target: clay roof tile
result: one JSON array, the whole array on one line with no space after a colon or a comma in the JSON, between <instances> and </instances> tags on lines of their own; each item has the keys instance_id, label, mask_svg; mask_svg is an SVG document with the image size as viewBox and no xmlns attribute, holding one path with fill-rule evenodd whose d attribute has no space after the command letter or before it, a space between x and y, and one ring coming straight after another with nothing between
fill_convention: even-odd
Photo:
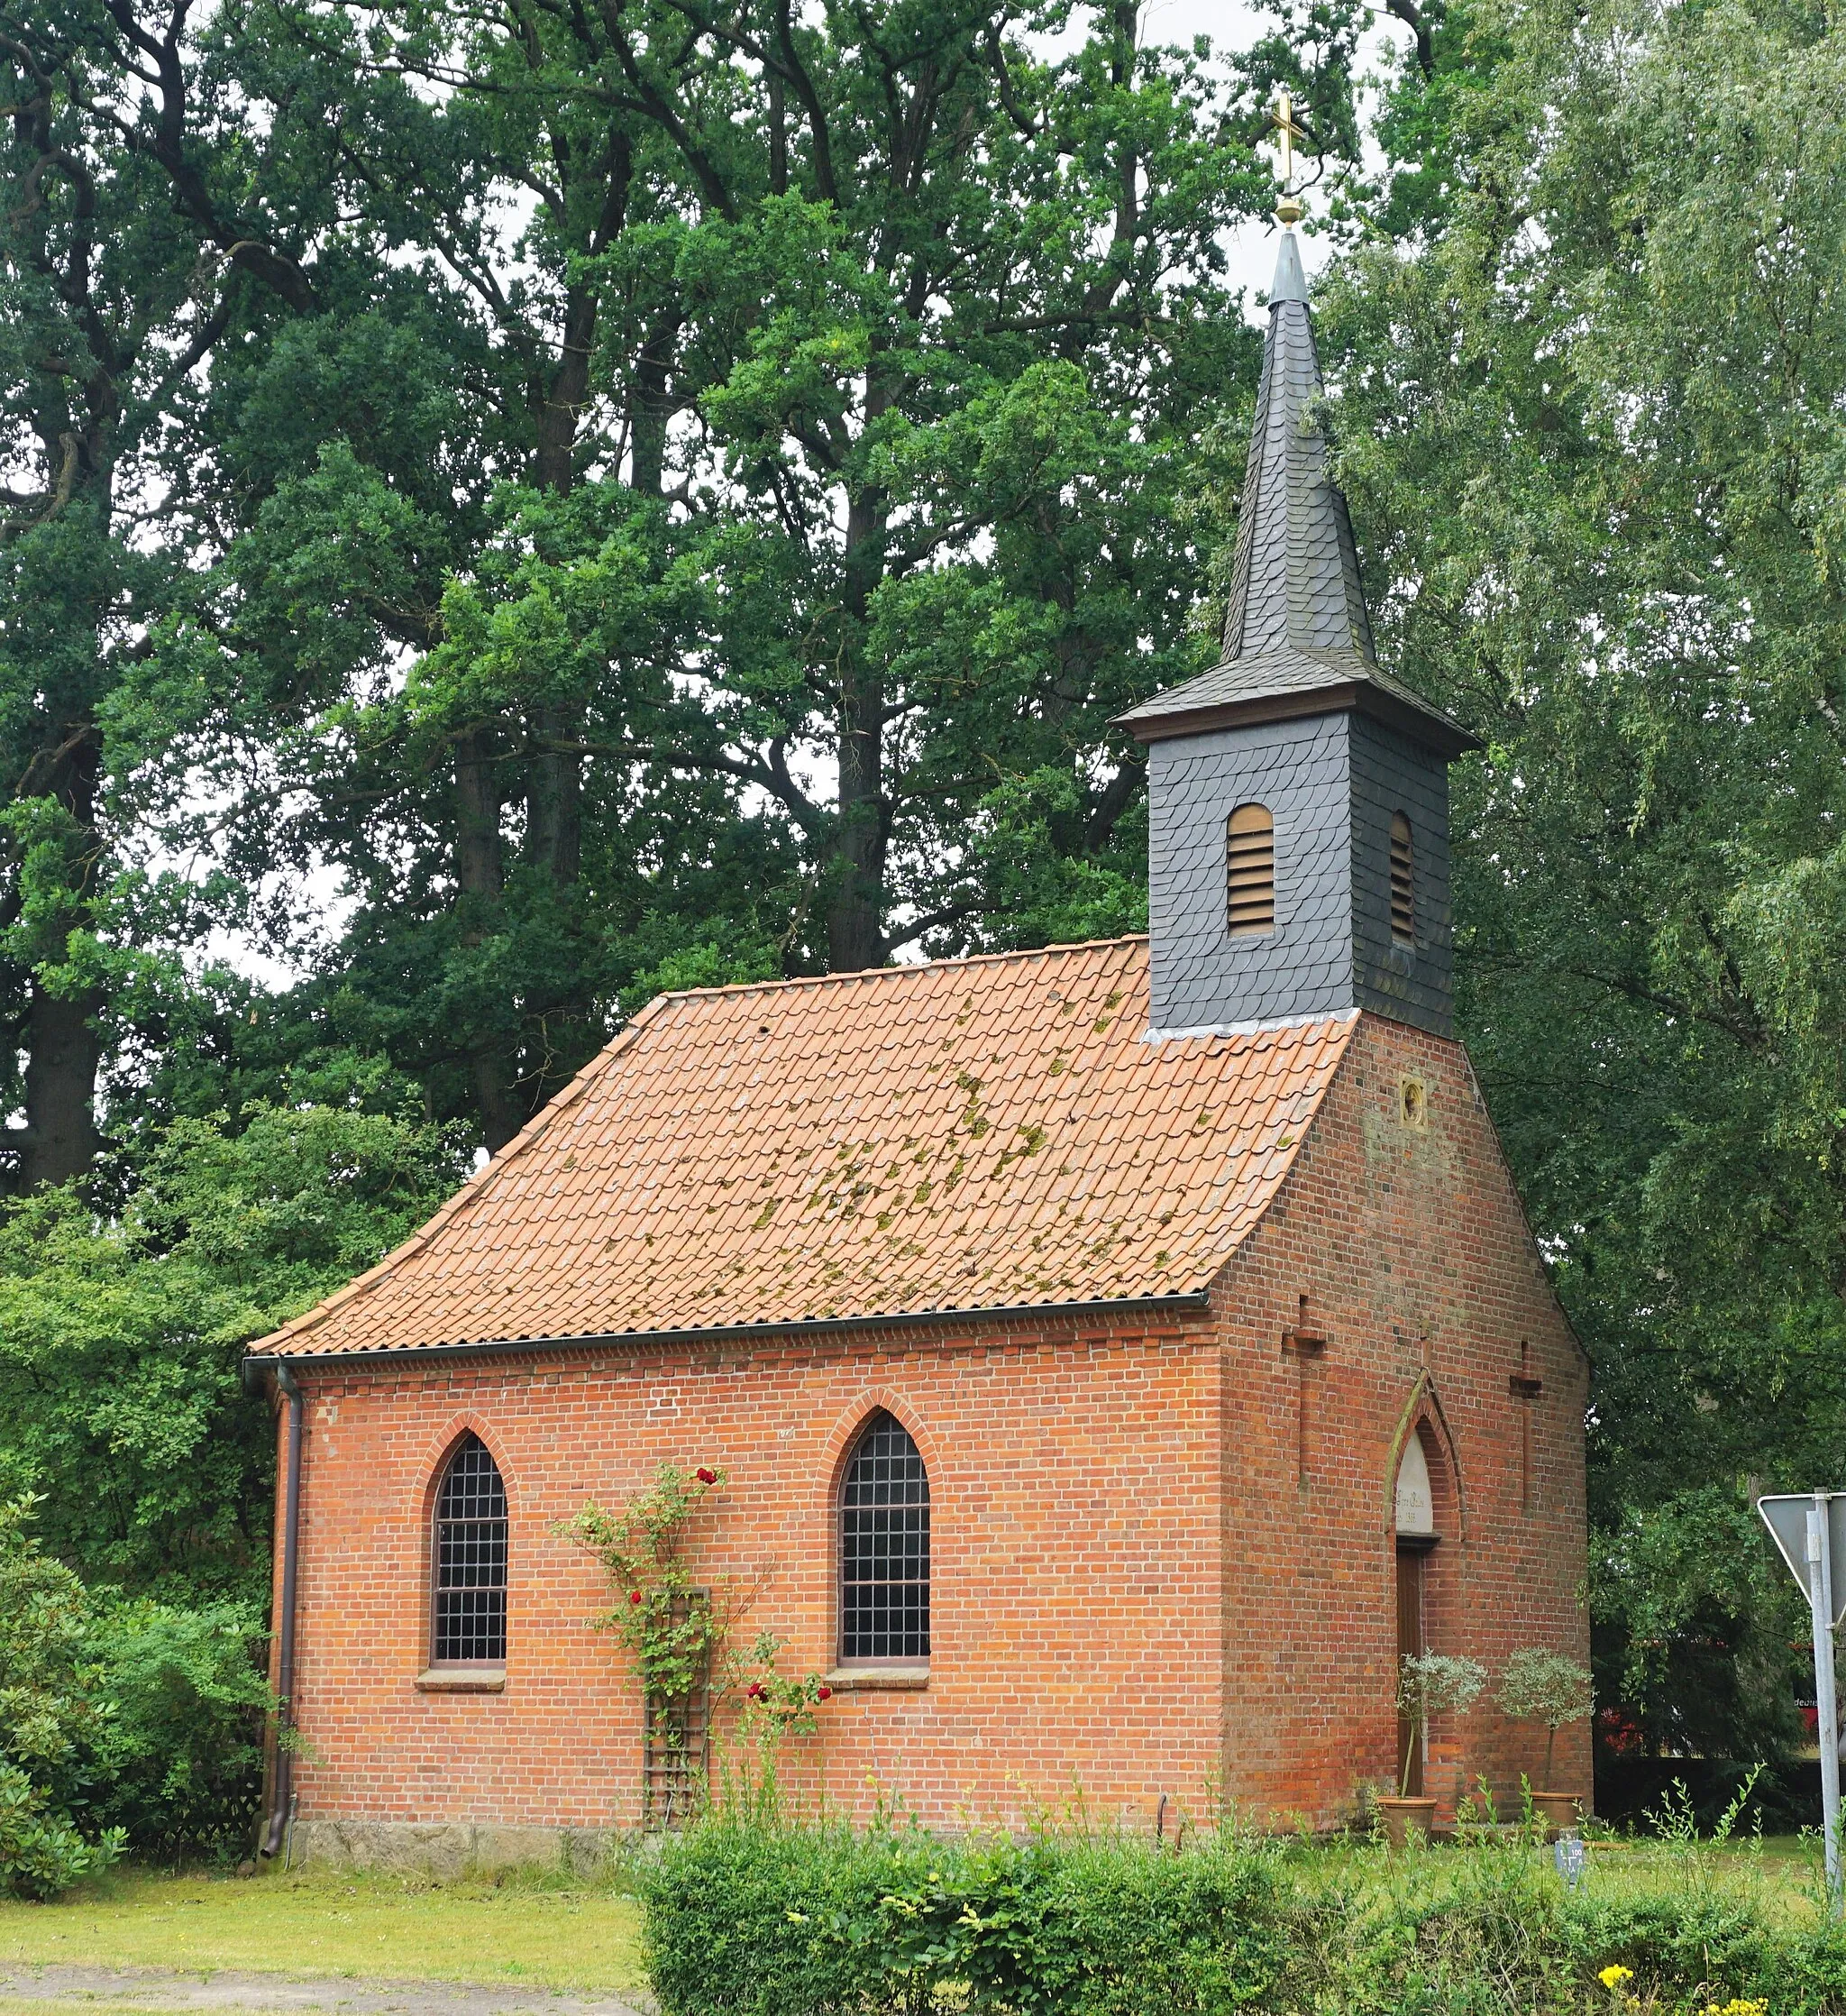
<instances>
[{"instance_id":1,"label":"clay roof tile","mask_svg":"<svg viewBox=\"0 0 1846 2016\"><path fill-rule=\"evenodd\" d=\"M528 1337L591 1336L1196 1292L1206 1286L1273 1200L1350 1036L1351 1018L1238 1037L1147 1041L1147 941L1130 939L836 976L668 994L649 1006L486 1168L388 1259L255 1348L291 1355L347 1353Z\"/></svg>"}]
</instances>

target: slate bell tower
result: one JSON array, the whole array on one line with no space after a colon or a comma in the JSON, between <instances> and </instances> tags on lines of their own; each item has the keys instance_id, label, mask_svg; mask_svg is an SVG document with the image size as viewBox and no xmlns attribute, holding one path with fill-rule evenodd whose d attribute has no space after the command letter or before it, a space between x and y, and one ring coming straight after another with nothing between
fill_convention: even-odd
<instances>
[{"instance_id":1,"label":"slate bell tower","mask_svg":"<svg viewBox=\"0 0 1846 2016\"><path fill-rule=\"evenodd\" d=\"M1457 722L1388 674L1376 662L1346 502L1328 477L1324 440L1312 421L1321 386L1296 237L1285 229L1277 263L1220 665L1119 717L1147 747L1150 835L1151 1038L1231 1031L1369 1009L1446 1037L1453 1035L1447 764L1479 743Z\"/></svg>"}]
</instances>

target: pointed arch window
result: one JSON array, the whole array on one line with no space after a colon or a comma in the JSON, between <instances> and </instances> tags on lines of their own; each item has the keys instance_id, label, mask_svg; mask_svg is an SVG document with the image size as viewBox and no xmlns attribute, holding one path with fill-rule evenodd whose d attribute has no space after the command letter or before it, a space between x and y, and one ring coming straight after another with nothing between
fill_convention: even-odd
<instances>
[{"instance_id":1,"label":"pointed arch window","mask_svg":"<svg viewBox=\"0 0 1846 2016\"><path fill-rule=\"evenodd\" d=\"M1266 934L1275 929L1275 859L1273 816L1267 807L1252 802L1236 808L1227 820L1228 926L1231 936Z\"/></svg>"},{"instance_id":2,"label":"pointed arch window","mask_svg":"<svg viewBox=\"0 0 1846 2016\"><path fill-rule=\"evenodd\" d=\"M1390 830L1390 907L1393 942L1412 947L1415 940L1414 884L1412 828L1406 815L1400 811L1393 815Z\"/></svg>"},{"instance_id":3,"label":"pointed arch window","mask_svg":"<svg viewBox=\"0 0 1846 2016\"><path fill-rule=\"evenodd\" d=\"M845 1470L841 1496L841 1661L843 1664L921 1664L930 1653L930 1512L928 1479L922 1457L908 1431L889 1411L879 1410L863 1430Z\"/></svg>"},{"instance_id":4,"label":"pointed arch window","mask_svg":"<svg viewBox=\"0 0 1846 2016\"><path fill-rule=\"evenodd\" d=\"M502 1477L488 1446L471 1430L457 1444L446 1465L437 1496L432 1553L433 1568L431 1666L502 1666L506 1656L508 1536L507 1502Z\"/></svg>"}]
</instances>

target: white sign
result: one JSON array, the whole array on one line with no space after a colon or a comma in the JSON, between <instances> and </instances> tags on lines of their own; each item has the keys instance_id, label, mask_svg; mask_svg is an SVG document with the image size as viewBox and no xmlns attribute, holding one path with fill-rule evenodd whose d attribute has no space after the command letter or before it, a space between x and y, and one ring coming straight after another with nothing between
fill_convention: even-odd
<instances>
[{"instance_id":1,"label":"white sign","mask_svg":"<svg viewBox=\"0 0 1846 2016\"><path fill-rule=\"evenodd\" d=\"M1775 1495L1758 1499L1758 1508L1788 1568L1805 1595L1810 1592L1810 1570L1807 1555L1808 1515L1819 1503L1826 1505L1830 1561L1835 1569L1830 1624L1836 1627L1846 1613L1846 1574L1837 1572L1846 1564L1846 1492Z\"/></svg>"},{"instance_id":2,"label":"white sign","mask_svg":"<svg viewBox=\"0 0 1846 2016\"><path fill-rule=\"evenodd\" d=\"M1400 1467L1394 1495L1394 1526L1398 1536L1434 1536L1435 1531L1433 1514L1433 1497L1427 1460L1418 1436L1412 1432L1407 1442Z\"/></svg>"}]
</instances>

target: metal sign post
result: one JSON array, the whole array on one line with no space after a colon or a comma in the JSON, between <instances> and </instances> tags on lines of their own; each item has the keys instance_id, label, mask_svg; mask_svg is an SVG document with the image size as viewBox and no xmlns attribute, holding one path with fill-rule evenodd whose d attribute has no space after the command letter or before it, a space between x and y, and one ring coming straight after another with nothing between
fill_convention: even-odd
<instances>
[{"instance_id":1,"label":"metal sign post","mask_svg":"<svg viewBox=\"0 0 1846 2016\"><path fill-rule=\"evenodd\" d=\"M1840 1767L1835 1680L1833 1627L1840 1621L1841 1607L1836 1599L1832 1563L1836 1551L1846 1566L1846 1493L1815 1493L1761 1498L1757 1506L1783 1557L1809 1596L1816 1686L1817 1731L1821 1771L1826 1883L1833 1914L1841 1912ZM1846 1595L1846 1572L1839 1578L1841 1593Z\"/></svg>"},{"instance_id":2,"label":"metal sign post","mask_svg":"<svg viewBox=\"0 0 1846 2016\"><path fill-rule=\"evenodd\" d=\"M1817 1505L1807 1515L1807 1549L1817 1690L1816 1694L1823 1816L1826 1885L1836 1916L1841 1909L1840 1821L1841 1800L1835 1662L1832 1633L1833 1608L1829 1521L1824 1506Z\"/></svg>"}]
</instances>

